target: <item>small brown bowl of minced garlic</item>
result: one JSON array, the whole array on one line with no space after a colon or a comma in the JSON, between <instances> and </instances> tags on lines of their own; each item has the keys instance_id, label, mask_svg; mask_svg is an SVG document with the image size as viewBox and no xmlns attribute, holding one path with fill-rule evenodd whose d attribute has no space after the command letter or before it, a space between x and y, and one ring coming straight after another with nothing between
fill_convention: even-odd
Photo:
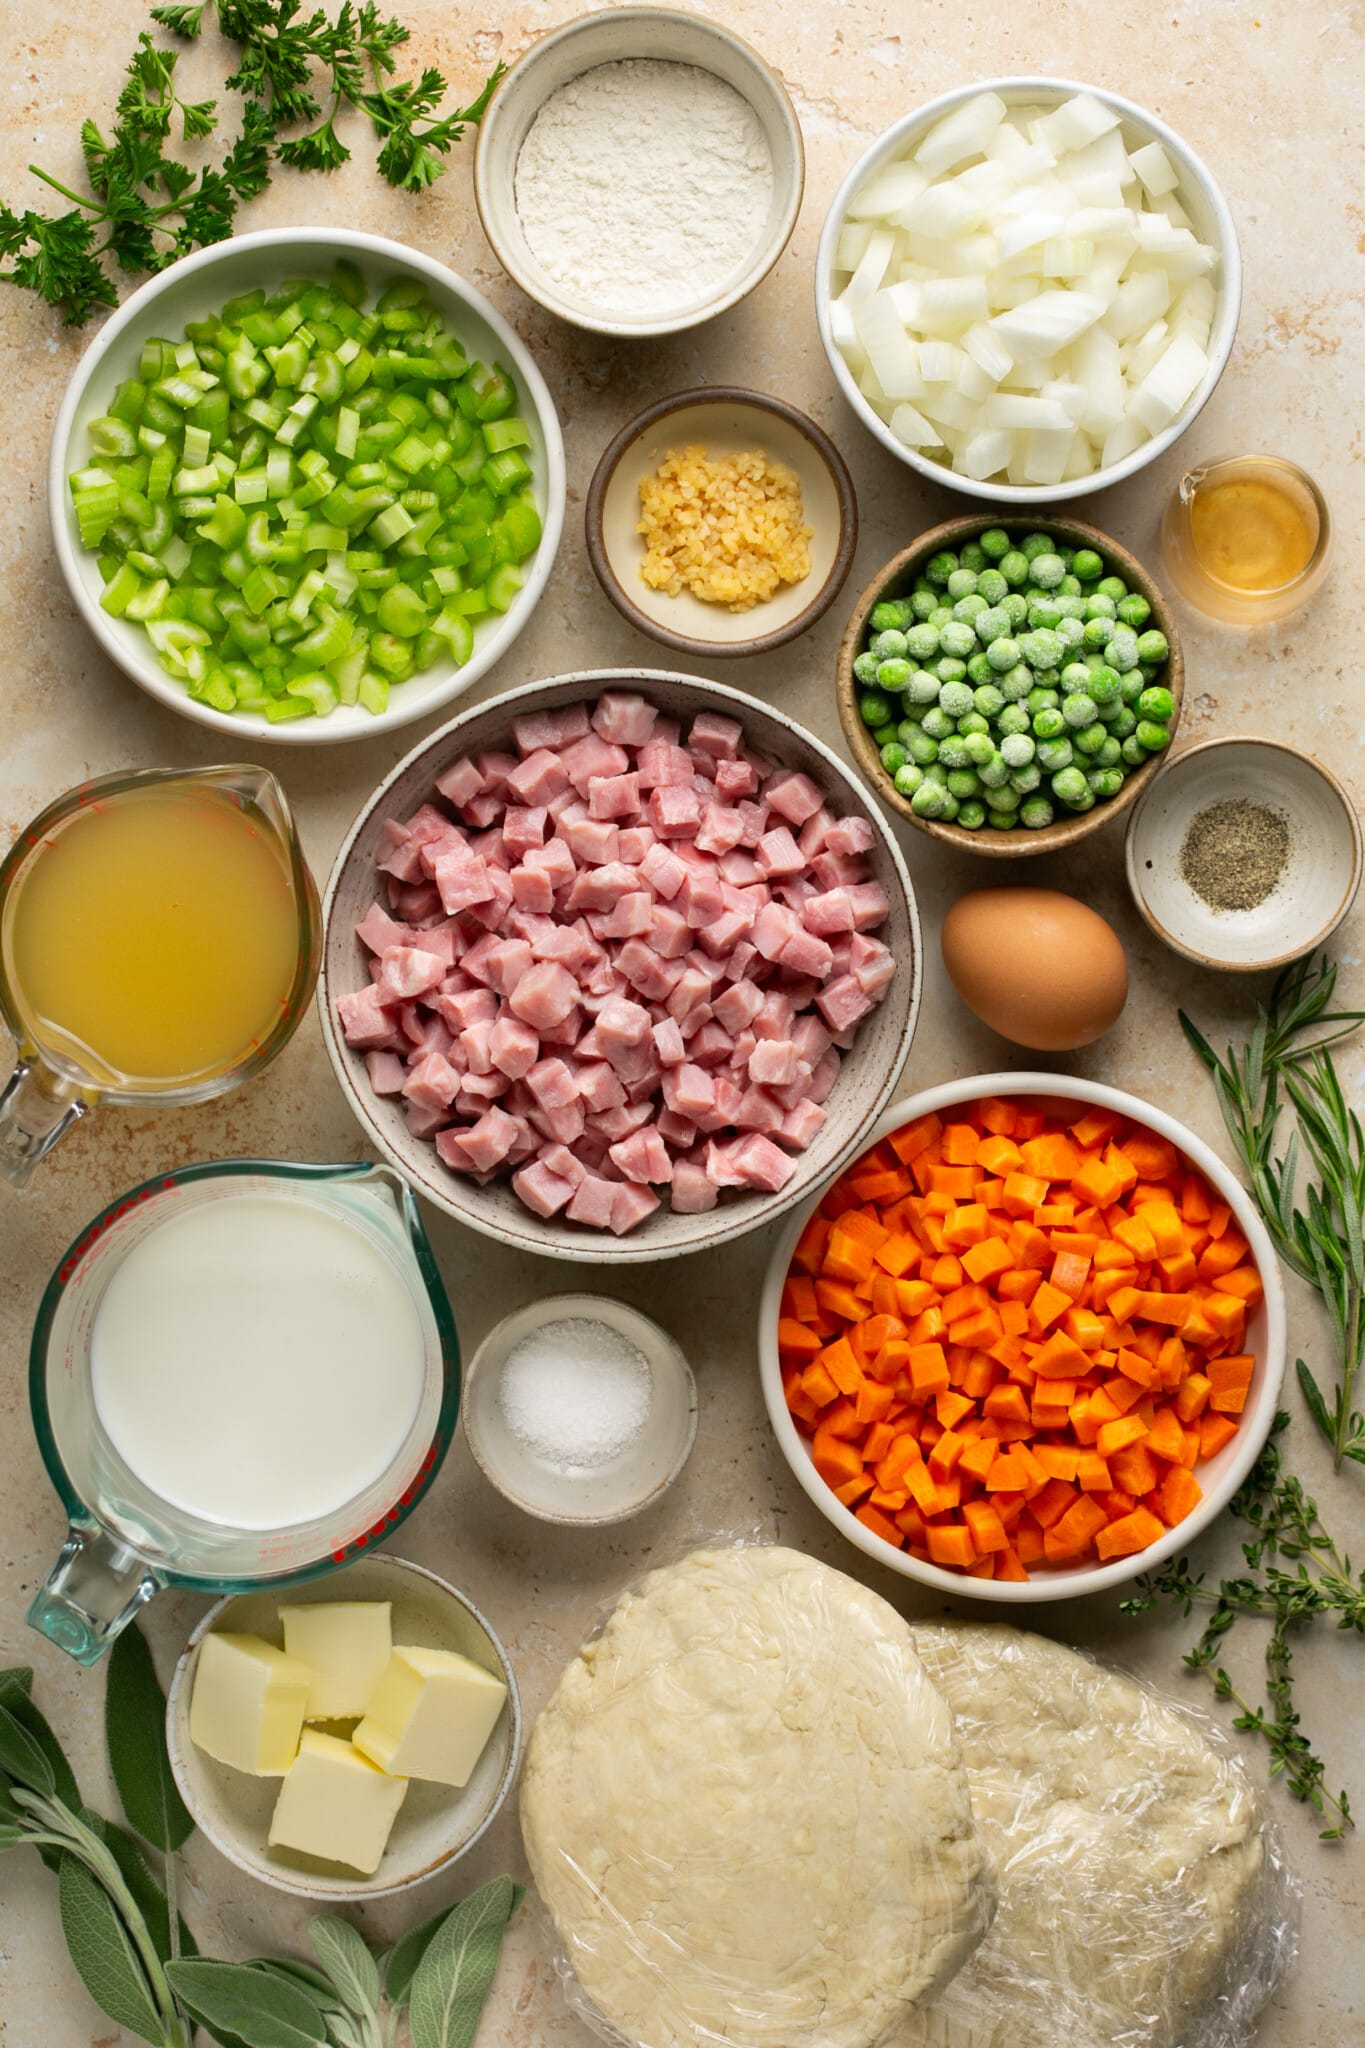
<instances>
[{"instance_id":1,"label":"small brown bowl of minced garlic","mask_svg":"<svg viewBox=\"0 0 1365 2048\"><path fill-rule=\"evenodd\" d=\"M588 492L585 522L588 553L598 580L621 614L643 633L679 651L710 656L750 655L779 647L805 631L829 608L848 575L857 541L857 503L847 468L829 437L807 416L777 397L735 387L711 386L674 395L649 407L624 426L602 454Z\"/></svg>"},{"instance_id":2,"label":"small brown bowl of minced garlic","mask_svg":"<svg viewBox=\"0 0 1365 2048\"><path fill-rule=\"evenodd\" d=\"M1153 931L1174 950L1206 967L1247 972L1281 967L1319 947L1346 917L1359 888L1363 866L1361 825L1351 796L1333 774L1311 756L1283 742L1252 736L1227 736L1185 748L1166 763L1133 809L1126 837L1126 873L1137 908Z\"/></svg>"}]
</instances>

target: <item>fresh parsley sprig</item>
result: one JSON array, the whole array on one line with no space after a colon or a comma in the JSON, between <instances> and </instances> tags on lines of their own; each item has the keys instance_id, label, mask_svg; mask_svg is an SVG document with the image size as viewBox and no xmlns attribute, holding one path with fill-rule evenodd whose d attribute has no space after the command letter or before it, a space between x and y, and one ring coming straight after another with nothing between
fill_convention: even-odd
<instances>
[{"instance_id":1,"label":"fresh parsley sprig","mask_svg":"<svg viewBox=\"0 0 1365 2048\"><path fill-rule=\"evenodd\" d=\"M1163 1597L1188 1617L1196 1608L1211 1610L1199 1637L1183 1659L1187 1667L1208 1674L1216 1697L1236 1705L1235 1728L1262 1736L1270 1747L1270 1776L1283 1777L1290 1791L1328 1821L1319 1838L1336 1841L1354 1826L1347 1792L1327 1790L1325 1764L1302 1729L1294 1695L1293 1638L1317 1617L1334 1617L1336 1629L1365 1635L1365 1571L1357 1574L1321 1522L1318 1506L1295 1476L1285 1471L1279 1438L1291 1419L1282 1410L1252 1472L1229 1508L1253 1532L1242 1548L1246 1572L1220 1581L1217 1592L1206 1586L1203 1574L1191 1575L1186 1558L1138 1579L1138 1593L1121 1604L1128 1615L1151 1611ZM1222 1662L1227 1635L1245 1617L1269 1619L1271 1627L1265 1651L1265 1703L1253 1706L1238 1690Z\"/></svg>"},{"instance_id":2,"label":"fresh parsley sprig","mask_svg":"<svg viewBox=\"0 0 1365 2048\"><path fill-rule=\"evenodd\" d=\"M1338 969L1325 958L1303 961L1281 973L1246 1042L1220 1059L1183 1010L1179 1017L1190 1043L1213 1077L1219 1107L1257 1207L1284 1263L1318 1292L1328 1310L1337 1356L1337 1377L1330 1402L1302 1358L1295 1363L1298 1382L1312 1418L1332 1447L1336 1468L1348 1459L1365 1465L1365 1417L1355 1406L1356 1382L1365 1358L1365 1145L1358 1115L1348 1104L1329 1051L1365 1023L1365 1011L1331 1008ZM1296 1120L1281 1158L1275 1156L1279 1121L1286 1098ZM1295 1201L1300 1163L1310 1166L1301 1209Z\"/></svg>"},{"instance_id":3,"label":"fresh parsley sprig","mask_svg":"<svg viewBox=\"0 0 1365 2048\"><path fill-rule=\"evenodd\" d=\"M394 52L410 39L409 29L370 0L304 12L298 0L197 0L152 8L157 25L184 39L197 39L211 20L236 51L236 65L223 84L243 99L241 125L218 164L193 168L174 153L175 143L201 141L219 127L218 99L188 100L176 91L177 49L160 46L143 30L129 64L108 137L91 118L82 123L81 144L90 191L84 195L34 164L30 171L72 205L70 211L52 215L0 205L0 280L33 290L76 325L117 302L115 275L158 271L188 252L231 236L239 208L269 184L275 166L328 172L347 162L351 154L336 125L346 107L363 114L378 143L377 168L390 185L419 193L443 173L445 158L468 126L478 122L505 67L498 64L470 105L441 112L449 88L442 73L428 66L415 79L397 80Z\"/></svg>"}]
</instances>

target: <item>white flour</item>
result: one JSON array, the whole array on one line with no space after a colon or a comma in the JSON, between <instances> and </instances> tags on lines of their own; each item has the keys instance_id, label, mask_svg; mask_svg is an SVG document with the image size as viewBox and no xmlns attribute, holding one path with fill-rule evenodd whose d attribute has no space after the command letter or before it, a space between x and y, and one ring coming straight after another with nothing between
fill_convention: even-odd
<instances>
[{"instance_id":1,"label":"white flour","mask_svg":"<svg viewBox=\"0 0 1365 2048\"><path fill-rule=\"evenodd\" d=\"M678 312L724 287L742 268L761 235L774 190L772 158L760 122L743 95L703 68L671 61L632 59L598 66L571 80L548 98L532 124L520 151L515 172L515 201L527 242L540 264L565 292L608 315Z\"/></svg>"}]
</instances>

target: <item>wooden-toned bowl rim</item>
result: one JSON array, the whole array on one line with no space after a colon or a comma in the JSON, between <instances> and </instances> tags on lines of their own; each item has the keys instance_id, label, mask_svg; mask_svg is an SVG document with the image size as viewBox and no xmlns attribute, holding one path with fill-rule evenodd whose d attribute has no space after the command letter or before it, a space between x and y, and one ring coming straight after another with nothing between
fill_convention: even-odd
<instances>
[{"instance_id":1,"label":"wooden-toned bowl rim","mask_svg":"<svg viewBox=\"0 0 1365 2048\"><path fill-rule=\"evenodd\" d=\"M1152 622L1168 639L1169 657L1164 683L1175 700L1169 723L1173 737L1183 706L1184 663L1178 628L1169 603L1149 573L1126 548L1099 529L1066 516L1030 512L1025 523L1011 507L993 513L956 518L929 529L892 557L862 591L849 618L838 652L836 694L843 733L860 771L883 802L918 829L954 847L990 858L1016 858L1047 853L1072 845L1127 810L1158 773L1170 750L1152 756L1126 779L1118 795L1084 813L1061 818L1035 832L1019 826L1006 831L988 826L975 830L918 816L884 769L877 748L858 711L859 688L853 673L872 607L883 598L899 594L923 560L944 549L954 551L996 525L1053 532L1074 548L1094 548L1152 607Z\"/></svg>"}]
</instances>

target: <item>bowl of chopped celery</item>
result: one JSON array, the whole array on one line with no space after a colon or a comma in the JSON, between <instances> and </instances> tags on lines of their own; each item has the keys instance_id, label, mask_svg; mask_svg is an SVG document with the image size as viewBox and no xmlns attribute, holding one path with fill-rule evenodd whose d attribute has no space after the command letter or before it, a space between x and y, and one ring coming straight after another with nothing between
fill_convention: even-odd
<instances>
[{"instance_id":1,"label":"bowl of chopped celery","mask_svg":"<svg viewBox=\"0 0 1365 2048\"><path fill-rule=\"evenodd\" d=\"M893 455L935 482L1007 505L1055 502L1121 481L1152 462L1190 425L1213 391L1229 359L1241 306L1241 261L1235 223L1218 184L1187 144L1153 115L1113 93L1056 79L1022 76L967 86L931 100L888 129L850 169L827 215L816 260L816 306L822 342L841 390L864 424Z\"/></svg>"},{"instance_id":2,"label":"bowl of chopped celery","mask_svg":"<svg viewBox=\"0 0 1365 2048\"><path fill-rule=\"evenodd\" d=\"M444 265L395 241L347 230L316 227L255 233L196 252L145 284L112 317L82 358L54 425L48 498L58 556L72 597L103 648L137 684L168 707L218 730L307 745L341 741L404 725L446 707L503 657L537 605L555 556L566 502L563 445L553 402L529 352L490 304Z\"/></svg>"}]
</instances>

